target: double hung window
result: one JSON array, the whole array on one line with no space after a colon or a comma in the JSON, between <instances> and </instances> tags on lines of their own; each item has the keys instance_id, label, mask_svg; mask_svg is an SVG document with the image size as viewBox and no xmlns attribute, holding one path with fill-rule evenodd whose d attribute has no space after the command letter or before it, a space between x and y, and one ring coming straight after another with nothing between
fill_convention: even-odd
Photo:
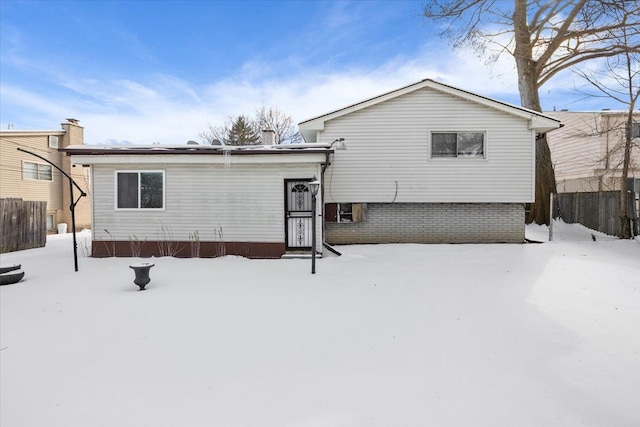
<instances>
[{"instance_id":1,"label":"double hung window","mask_svg":"<svg viewBox=\"0 0 640 427\"><path fill-rule=\"evenodd\" d=\"M116 209L164 209L164 171L118 171L116 174Z\"/></svg>"},{"instance_id":2,"label":"double hung window","mask_svg":"<svg viewBox=\"0 0 640 427\"><path fill-rule=\"evenodd\" d=\"M52 166L48 164L37 163L25 161L22 161L22 174L23 180L32 180L53 181Z\"/></svg>"},{"instance_id":3,"label":"double hung window","mask_svg":"<svg viewBox=\"0 0 640 427\"><path fill-rule=\"evenodd\" d=\"M431 132L431 158L485 158L485 132Z\"/></svg>"}]
</instances>

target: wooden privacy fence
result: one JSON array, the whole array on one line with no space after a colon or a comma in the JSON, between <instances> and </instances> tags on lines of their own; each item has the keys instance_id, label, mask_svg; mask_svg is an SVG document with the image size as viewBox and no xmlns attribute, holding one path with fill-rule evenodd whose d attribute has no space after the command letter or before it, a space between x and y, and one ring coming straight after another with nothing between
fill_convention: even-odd
<instances>
[{"instance_id":1,"label":"wooden privacy fence","mask_svg":"<svg viewBox=\"0 0 640 427\"><path fill-rule=\"evenodd\" d=\"M0 199L0 253L10 252L33 248L44 247L46 243L46 211L47 201L26 201L16 198L8 198L6 199Z\"/></svg>"},{"instance_id":2,"label":"wooden privacy fence","mask_svg":"<svg viewBox=\"0 0 640 427\"><path fill-rule=\"evenodd\" d=\"M557 212L554 212L554 216L557 215L566 223L578 223L593 230L596 230L609 235L618 235L620 227L619 209L620 195L618 191L600 192L561 193L557 194Z\"/></svg>"}]
</instances>

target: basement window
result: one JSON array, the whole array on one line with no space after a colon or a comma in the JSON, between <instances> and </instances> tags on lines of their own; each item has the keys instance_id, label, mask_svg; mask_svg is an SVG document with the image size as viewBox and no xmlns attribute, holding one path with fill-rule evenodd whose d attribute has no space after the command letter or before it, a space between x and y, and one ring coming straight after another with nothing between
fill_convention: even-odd
<instances>
[{"instance_id":1,"label":"basement window","mask_svg":"<svg viewBox=\"0 0 640 427\"><path fill-rule=\"evenodd\" d=\"M116 174L116 209L164 209L164 171L118 171Z\"/></svg>"},{"instance_id":2,"label":"basement window","mask_svg":"<svg viewBox=\"0 0 640 427\"><path fill-rule=\"evenodd\" d=\"M327 203L325 206L325 218L327 222L350 223L357 222L361 222L365 220L366 204L360 203Z\"/></svg>"}]
</instances>

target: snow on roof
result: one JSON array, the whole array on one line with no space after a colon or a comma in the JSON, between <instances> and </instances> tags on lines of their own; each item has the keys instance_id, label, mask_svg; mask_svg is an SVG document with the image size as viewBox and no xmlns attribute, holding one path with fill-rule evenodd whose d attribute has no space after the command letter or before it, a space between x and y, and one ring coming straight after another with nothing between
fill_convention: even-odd
<instances>
[{"instance_id":1,"label":"snow on roof","mask_svg":"<svg viewBox=\"0 0 640 427\"><path fill-rule=\"evenodd\" d=\"M223 145L71 145L63 149L69 155L139 154L222 154L226 153L243 154L278 154L317 151L327 152L332 151L331 145L327 143L299 143L297 144L267 145L221 146Z\"/></svg>"}]
</instances>

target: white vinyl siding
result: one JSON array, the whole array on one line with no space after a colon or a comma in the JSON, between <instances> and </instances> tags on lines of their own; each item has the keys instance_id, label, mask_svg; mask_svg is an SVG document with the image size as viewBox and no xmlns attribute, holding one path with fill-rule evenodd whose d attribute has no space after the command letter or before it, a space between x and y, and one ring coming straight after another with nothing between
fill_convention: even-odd
<instances>
[{"instance_id":1,"label":"white vinyl siding","mask_svg":"<svg viewBox=\"0 0 640 427\"><path fill-rule=\"evenodd\" d=\"M164 169L165 173L165 209L161 211L144 209L138 210L114 210L115 199L114 172L119 169L112 165L93 165L92 169L94 220L94 240L129 240L134 234L137 239L159 240L164 226L174 240L189 241L189 235L197 231L200 241L220 241L219 230L223 233L223 240L229 242L284 242L284 179L305 179L320 175L319 164L297 165L232 165L226 169L224 165L198 164L157 165L149 164L148 170Z\"/></svg>"},{"instance_id":2,"label":"white vinyl siding","mask_svg":"<svg viewBox=\"0 0 640 427\"><path fill-rule=\"evenodd\" d=\"M329 143L338 138L345 138L347 150L336 150L325 174L325 203L357 202L400 203L405 202L492 203L523 203L532 201L534 193L534 175L535 133L528 128L528 120L485 106L428 88L424 88L326 122L319 142ZM484 159L430 159L430 136L432 132L454 132L467 130L482 131L485 137Z\"/></svg>"}]
</instances>

